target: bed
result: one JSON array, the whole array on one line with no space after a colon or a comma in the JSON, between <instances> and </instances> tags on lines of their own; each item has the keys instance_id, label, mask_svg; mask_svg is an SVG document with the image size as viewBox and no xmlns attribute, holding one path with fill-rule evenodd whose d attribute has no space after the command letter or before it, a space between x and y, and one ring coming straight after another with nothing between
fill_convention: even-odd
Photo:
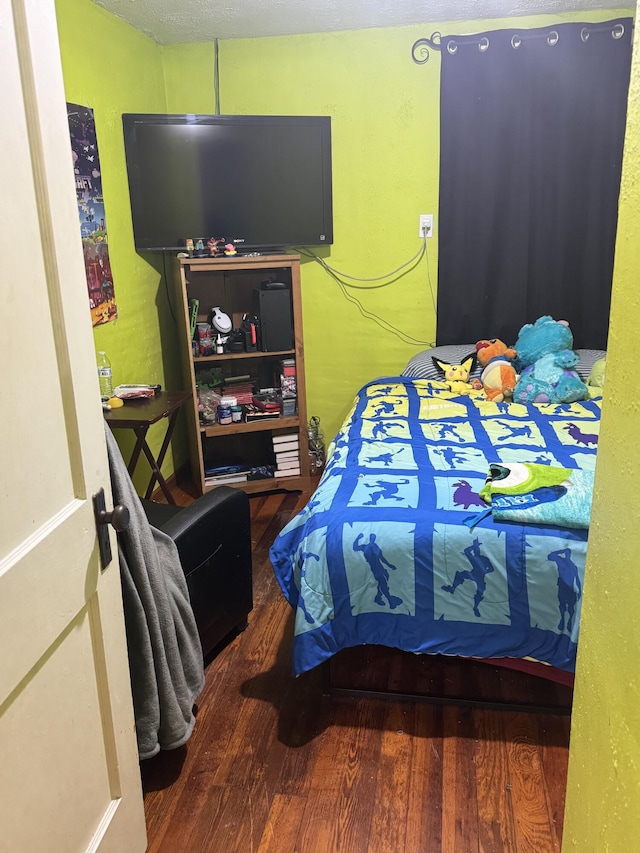
<instances>
[{"instance_id":1,"label":"bed","mask_svg":"<svg viewBox=\"0 0 640 853\"><path fill-rule=\"evenodd\" d=\"M293 671L297 675L316 667L343 649L370 643L417 653L544 664L552 671L568 674L574 672L588 533L588 528L496 520L479 495L491 463L531 462L592 472L595 466L601 397L562 405L528 405L488 402L482 392L455 396L442 381L406 375L378 378L361 388L345 421L330 446L323 475L307 506L282 530L269 552L278 583L294 611Z\"/></svg>"}]
</instances>

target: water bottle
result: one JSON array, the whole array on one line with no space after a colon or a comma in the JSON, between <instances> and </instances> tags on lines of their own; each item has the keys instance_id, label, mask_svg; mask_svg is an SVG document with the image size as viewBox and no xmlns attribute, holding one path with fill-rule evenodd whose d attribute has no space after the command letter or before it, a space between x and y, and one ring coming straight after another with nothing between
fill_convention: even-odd
<instances>
[{"instance_id":1,"label":"water bottle","mask_svg":"<svg viewBox=\"0 0 640 853\"><path fill-rule=\"evenodd\" d=\"M110 399L113 395L112 371L110 362L105 352L101 350L98 354L97 364L100 388L100 392L102 399Z\"/></svg>"}]
</instances>

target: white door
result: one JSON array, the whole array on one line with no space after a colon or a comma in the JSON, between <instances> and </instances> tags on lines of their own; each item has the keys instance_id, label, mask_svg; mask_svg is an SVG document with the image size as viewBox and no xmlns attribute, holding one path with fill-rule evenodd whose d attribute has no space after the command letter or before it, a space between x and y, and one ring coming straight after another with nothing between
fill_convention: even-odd
<instances>
[{"instance_id":1,"label":"white door","mask_svg":"<svg viewBox=\"0 0 640 853\"><path fill-rule=\"evenodd\" d=\"M53 0L0 0L0 89L3 101L0 122L0 852L12 853L67 853L90 850L126 852L144 851L146 844L115 539L110 535L115 559L101 572L91 496L104 486L110 508L109 479L80 239Z\"/></svg>"}]
</instances>

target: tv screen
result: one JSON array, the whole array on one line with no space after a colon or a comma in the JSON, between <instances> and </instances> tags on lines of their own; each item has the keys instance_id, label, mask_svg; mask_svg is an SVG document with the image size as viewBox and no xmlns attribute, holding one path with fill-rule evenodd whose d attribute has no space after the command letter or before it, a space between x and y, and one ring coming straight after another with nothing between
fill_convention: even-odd
<instances>
[{"instance_id":1,"label":"tv screen","mask_svg":"<svg viewBox=\"0 0 640 853\"><path fill-rule=\"evenodd\" d=\"M123 126L135 244L137 251L184 249L186 238L221 239L234 244L240 253L303 245L332 244L331 124L328 116L263 116L123 114Z\"/></svg>"}]
</instances>

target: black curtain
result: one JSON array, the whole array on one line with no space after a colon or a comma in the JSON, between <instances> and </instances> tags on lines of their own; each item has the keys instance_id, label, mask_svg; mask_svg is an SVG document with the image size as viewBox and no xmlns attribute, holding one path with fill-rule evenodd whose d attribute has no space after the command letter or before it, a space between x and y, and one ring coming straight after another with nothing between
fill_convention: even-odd
<instances>
[{"instance_id":1,"label":"black curtain","mask_svg":"<svg viewBox=\"0 0 640 853\"><path fill-rule=\"evenodd\" d=\"M531 30L503 30L467 36L449 36L441 38L441 137L437 343L448 344L497 337L512 345L521 326L547 314L570 321L575 347L606 348L632 40L632 18L596 24L571 23Z\"/></svg>"}]
</instances>

